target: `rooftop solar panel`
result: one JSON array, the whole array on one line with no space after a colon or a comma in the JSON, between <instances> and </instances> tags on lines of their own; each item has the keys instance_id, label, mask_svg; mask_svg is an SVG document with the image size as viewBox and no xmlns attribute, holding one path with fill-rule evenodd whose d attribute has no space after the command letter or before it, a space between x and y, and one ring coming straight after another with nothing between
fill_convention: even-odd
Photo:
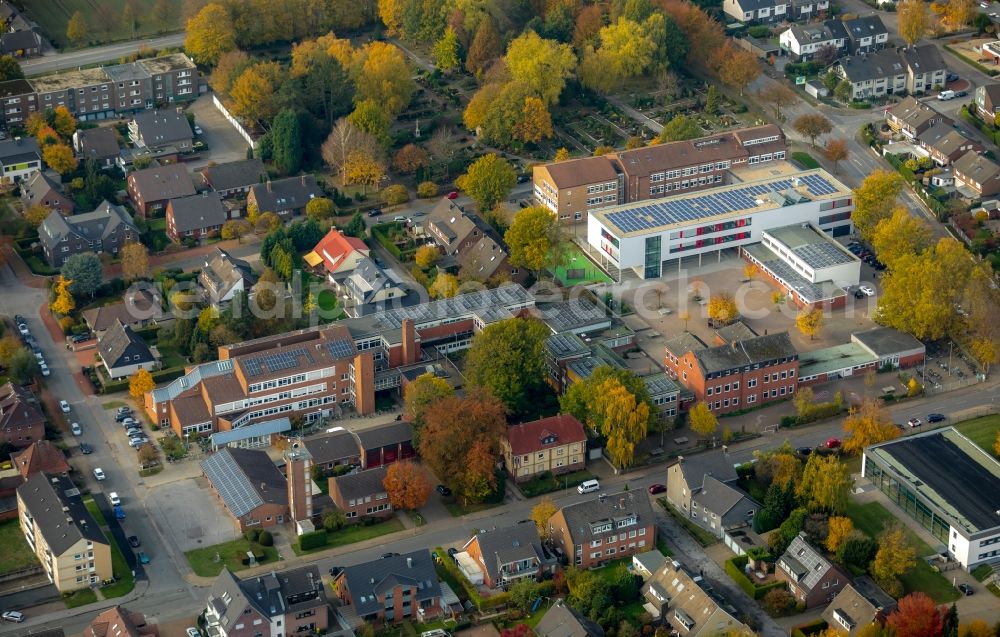
<instances>
[{"instance_id":1,"label":"rooftop solar panel","mask_svg":"<svg viewBox=\"0 0 1000 637\"><path fill-rule=\"evenodd\" d=\"M348 339L339 339L335 341L327 343L326 346L331 356L335 358L343 358L351 356L354 352L354 346L352 341Z\"/></svg>"},{"instance_id":2,"label":"rooftop solar panel","mask_svg":"<svg viewBox=\"0 0 1000 637\"><path fill-rule=\"evenodd\" d=\"M219 493L230 512L236 517L240 517L252 511L263 504L263 500L250 483L245 474L238 466L229 453L216 453L203 461L202 466L209 480Z\"/></svg>"}]
</instances>

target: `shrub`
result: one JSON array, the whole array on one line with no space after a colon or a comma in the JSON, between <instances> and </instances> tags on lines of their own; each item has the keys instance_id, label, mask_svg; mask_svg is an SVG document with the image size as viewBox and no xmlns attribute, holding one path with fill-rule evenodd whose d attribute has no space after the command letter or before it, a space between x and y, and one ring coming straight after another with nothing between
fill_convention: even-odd
<instances>
[{"instance_id":1,"label":"shrub","mask_svg":"<svg viewBox=\"0 0 1000 637\"><path fill-rule=\"evenodd\" d=\"M438 186L433 182L429 181L425 181L418 184L416 191L418 198L429 198L437 196L439 191Z\"/></svg>"},{"instance_id":2,"label":"shrub","mask_svg":"<svg viewBox=\"0 0 1000 637\"><path fill-rule=\"evenodd\" d=\"M75 324L75 322L73 318L69 316L65 316L59 319L59 324L64 334L69 333L72 329Z\"/></svg>"},{"instance_id":3,"label":"shrub","mask_svg":"<svg viewBox=\"0 0 1000 637\"><path fill-rule=\"evenodd\" d=\"M765 38L770 36L771 32L769 27L762 25L757 25L749 27L748 31L748 35L754 38Z\"/></svg>"},{"instance_id":4,"label":"shrub","mask_svg":"<svg viewBox=\"0 0 1000 637\"><path fill-rule=\"evenodd\" d=\"M299 536L299 543L300 549L304 551L319 548L324 546L327 544L328 538L326 530L318 530L312 532L306 533Z\"/></svg>"},{"instance_id":5,"label":"shrub","mask_svg":"<svg viewBox=\"0 0 1000 637\"><path fill-rule=\"evenodd\" d=\"M791 613L795 607L795 600L791 593L783 589L774 589L767 592L764 596L761 603L764 610L773 617L780 617Z\"/></svg>"},{"instance_id":6,"label":"shrub","mask_svg":"<svg viewBox=\"0 0 1000 637\"><path fill-rule=\"evenodd\" d=\"M245 532L244 536L247 541L251 542L257 542L261 533L260 529L252 529Z\"/></svg>"},{"instance_id":7,"label":"shrub","mask_svg":"<svg viewBox=\"0 0 1000 637\"><path fill-rule=\"evenodd\" d=\"M261 531L257 541L262 546L268 547L273 546L273 537L271 533L267 531Z\"/></svg>"}]
</instances>

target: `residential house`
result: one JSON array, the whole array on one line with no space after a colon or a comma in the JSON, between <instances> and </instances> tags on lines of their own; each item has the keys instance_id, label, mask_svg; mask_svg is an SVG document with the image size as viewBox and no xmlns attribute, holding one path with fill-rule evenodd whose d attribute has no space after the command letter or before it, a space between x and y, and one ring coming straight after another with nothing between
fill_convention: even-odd
<instances>
[{"instance_id":1,"label":"residential house","mask_svg":"<svg viewBox=\"0 0 1000 637\"><path fill-rule=\"evenodd\" d=\"M303 175L273 181L269 180L262 184L258 183L251 186L247 200L248 207L252 205L261 213L268 212L273 212L283 219L287 219L292 216L302 214L310 200L325 195L318 185L313 175Z\"/></svg>"},{"instance_id":2,"label":"residential house","mask_svg":"<svg viewBox=\"0 0 1000 637\"><path fill-rule=\"evenodd\" d=\"M767 163L784 159L787 151L786 139L780 128L773 125L763 125L694 139L667 143L593 157L570 160L537 166L533 168L534 199L557 215L559 221L566 223L585 220L591 211L607 207L671 196L711 188L731 179L730 169Z\"/></svg>"},{"instance_id":3,"label":"residential house","mask_svg":"<svg viewBox=\"0 0 1000 637\"><path fill-rule=\"evenodd\" d=\"M860 100L905 92L912 95L926 92L946 83L947 67L937 48L930 43L902 49L886 49L865 55L853 56L842 59L834 69L835 73L848 81L851 85L851 99Z\"/></svg>"},{"instance_id":4,"label":"residential house","mask_svg":"<svg viewBox=\"0 0 1000 637\"><path fill-rule=\"evenodd\" d=\"M0 121L8 130L21 125L31 113L38 111L37 95L27 80L21 79L14 79L0 82L0 97L3 101L4 108L0 110Z\"/></svg>"},{"instance_id":5,"label":"residential house","mask_svg":"<svg viewBox=\"0 0 1000 637\"><path fill-rule=\"evenodd\" d=\"M416 454L413 442L413 428L411 424L404 421L396 421L379 426L352 431L360 453L361 465L363 469L371 469L387 465L397 461L413 458Z\"/></svg>"},{"instance_id":6,"label":"residential house","mask_svg":"<svg viewBox=\"0 0 1000 637\"><path fill-rule=\"evenodd\" d=\"M709 347L692 334L685 333L666 341L665 364L668 374L693 392L696 400L705 402L714 413L725 413L792 397L796 388L799 357L786 331L743 339L723 345Z\"/></svg>"},{"instance_id":7,"label":"residential house","mask_svg":"<svg viewBox=\"0 0 1000 637\"><path fill-rule=\"evenodd\" d=\"M406 296L407 292L402 285L391 277L389 272L378 266L372 259L366 257L361 259L357 266L343 281L341 288L344 292L349 304L346 309L349 315L357 317L390 306L393 302Z\"/></svg>"},{"instance_id":8,"label":"residential house","mask_svg":"<svg viewBox=\"0 0 1000 637\"><path fill-rule=\"evenodd\" d=\"M251 528L265 529L284 523L289 513L289 503L287 481L266 453L260 450L226 447L201 461L201 467L212 488L236 523L240 534Z\"/></svg>"},{"instance_id":9,"label":"residential house","mask_svg":"<svg viewBox=\"0 0 1000 637\"><path fill-rule=\"evenodd\" d=\"M846 631L846 637L854 637L866 627L875 623L884 624L885 620L897 607L896 601L882 589L869 576L859 576L851 583L846 584L822 613L822 618L831 626L842 632Z\"/></svg>"},{"instance_id":10,"label":"residential house","mask_svg":"<svg viewBox=\"0 0 1000 637\"><path fill-rule=\"evenodd\" d=\"M487 226L478 215L466 211L464 207L445 197L431 210L426 221L427 232L443 250L446 255L457 256L466 252L489 232Z\"/></svg>"},{"instance_id":11,"label":"residential house","mask_svg":"<svg viewBox=\"0 0 1000 637\"><path fill-rule=\"evenodd\" d=\"M123 293L123 302L97 307L83 312L83 318L90 329L99 337L112 327L119 323L129 326L134 330L142 329L167 318L162 308L162 300L159 291L151 287L134 291L130 290Z\"/></svg>"},{"instance_id":12,"label":"residential house","mask_svg":"<svg viewBox=\"0 0 1000 637\"><path fill-rule=\"evenodd\" d=\"M0 442L7 443L16 448L22 449L44 438L44 432L45 418L38 406L38 401L29 389L8 381L0 387Z\"/></svg>"},{"instance_id":13,"label":"residential house","mask_svg":"<svg viewBox=\"0 0 1000 637\"><path fill-rule=\"evenodd\" d=\"M94 211L65 217L58 211L52 212L38 228L39 236L48 264L57 269L72 255L87 252L103 252L115 255L126 243L139 241L139 232L128 212L121 206L109 202L105 200Z\"/></svg>"},{"instance_id":14,"label":"residential house","mask_svg":"<svg viewBox=\"0 0 1000 637\"><path fill-rule=\"evenodd\" d=\"M206 186L226 198L243 193L248 193L253 186L267 180L268 175L261 159L253 158L209 166L201 170L201 175Z\"/></svg>"},{"instance_id":15,"label":"residential house","mask_svg":"<svg viewBox=\"0 0 1000 637\"><path fill-rule=\"evenodd\" d=\"M127 179L127 189L130 197L138 213L143 217L154 216L160 211L165 209L170 200L191 196L195 194L195 188L191 177L184 166L179 164L152 167L130 173Z\"/></svg>"},{"instance_id":16,"label":"residential house","mask_svg":"<svg viewBox=\"0 0 1000 637\"><path fill-rule=\"evenodd\" d=\"M37 472L16 490L20 528L29 546L38 558L47 577L60 593L89 588L113 576L110 544L83 502L80 491L68 477Z\"/></svg>"},{"instance_id":17,"label":"residential house","mask_svg":"<svg viewBox=\"0 0 1000 637\"><path fill-rule=\"evenodd\" d=\"M94 160L101 169L107 169L113 167L120 154L119 142L113 127L100 127L98 128L77 130L73 135L73 147L78 157L85 161L89 159Z\"/></svg>"},{"instance_id":18,"label":"residential house","mask_svg":"<svg viewBox=\"0 0 1000 637\"><path fill-rule=\"evenodd\" d=\"M36 171L21 182L21 202L25 211L33 206L40 205L52 211L58 211L65 216L71 215L74 208L74 202L62 192L62 186L58 179L48 176L44 171Z\"/></svg>"},{"instance_id":19,"label":"residential house","mask_svg":"<svg viewBox=\"0 0 1000 637\"><path fill-rule=\"evenodd\" d=\"M41 152L35 139L28 137L17 137L0 142L0 169L2 169L2 178L8 179L14 182L19 182L32 173L41 170Z\"/></svg>"},{"instance_id":20,"label":"residential house","mask_svg":"<svg viewBox=\"0 0 1000 637\"><path fill-rule=\"evenodd\" d=\"M725 14L734 20L747 23L768 22L791 20L791 0L724 0L723 5L723 10Z\"/></svg>"},{"instance_id":21,"label":"residential house","mask_svg":"<svg viewBox=\"0 0 1000 637\"><path fill-rule=\"evenodd\" d=\"M205 260L199 275L199 282L207 293L211 304L215 306L231 301L236 293L249 293L257 278L248 262L234 257L219 247L211 256Z\"/></svg>"},{"instance_id":22,"label":"residential house","mask_svg":"<svg viewBox=\"0 0 1000 637\"><path fill-rule=\"evenodd\" d=\"M952 172L954 176L956 187L966 187L974 197L992 196L1000 193L1000 165L983 155L973 152L968 152L952 163Z\"/></svg>"},{"instance_id":23,"label":"residential house","mask_svg":"<svg viewBox=\"0 0 1000 637\"><path fill-rule=\"evenodd\" d=\"M519 483L547 472L554 475L581 470L585 467L587 436L580 421L571 414L560 414L554 416L508 427L506 435L500 442L502 455L509 474Z\"/></svg>"},{"instance_id":24,"label":"residential house","mask_svg":"<svg viewBox=\"0 0 1000 637\"><path fill-rule=\"evenodd\" d=\"M644 581L648 580L663 564L666 558L658 549L652 549L643 553L638 553L632 556L632 570L643 578Z\"/></svg>"},{"instance_id":25,"label":"residential house","mask_svg":"<svg viewBox=\"0 0 1000 637\"><path fill-rule=\"evenodd\" d=\"M168 147L172 147L181 152L187 152L193 150L193 133L190 123L185 115L180 110L154 110L137 113L128 124L129 136L132 142L139 148L160 149Z\"/></svg>"},{"instance_id":26,"label":"residential house","mask_svg":"<svg viewBox=\"0 0 1000 637\"><path fill-rule=\"evenodd\" d=\"M829 604L835 598L842 588L850 582L848 576L824 556L822 551L812 546L806 540L803 531L792 542L778 560L776 574L780 578L788 582L789 589L797 602L804 604L808 608Z\"/></svg>"},{"instance_id":27,"label":"residential house","mask_svg":"<svg viewBox=\"0 0 1000 637\"><path fill-rule=\"evenodd\" d=\"M211 587L204 614L206 633L212 637L276 637L301 635L326 634L331 627L330 606L318 568L315 564L241 579L225 567Z\"/></svg>"},{"instance_id":28,"label":"residential house","mask_svg":"<svg viewBox=\"0 0 1000 637\"><path fill-rule=\"evenodd\" d=\"M796 60L812 60L820 51L830 48L836 50L838 56L847 44L846 33L841 26L838 30L839 21L827 21L823 23L809 24L792 24L778 36L781 50Z\"/></svg>"},{"instance_id":29,"label":"residential house","mask_svg":"<svg viewBox=\"0 0 1000 637\"><path fill-rule=\"evenodd\" d=\"M62 450L53 443L47 440L42 439L37 441L20 451L11 454L11 460L15 468L22 478L26 480L35 474L43 472L54 475L64 475L69 473L70 467Z\"/></svg>"},{"instance_id":30,"label":"residential house","mask_svg":"<svg viewBox=\"0 0 1000 637\"><path fill-rule=\"evenodd\" d=\"M501 280L505 281L524 282L529 272L525 270L514 267L509 263L508 252L501 242L491 236L485 235L463 253L458 254L458 260L461 265L461 273L464 277L483 282Z\"/></svg>"},{"instance_id":31,"label":"residential house","mask_svg":"<svg viewBox=\"0 0 1000 637\"><path fill-rule=\"evenodd\" d=\"M334 578L333 586L343 606L338 609L350 625L371 624L393 624L408 620L422 621L442 616L446 609L442 599L442 591L430 553L426 548L416 551L384 558L346 567Z\"/></svg>"},{"instance_id":32,"label":"residential house","mask_svg":"<svg viewBox=\"0 0 1000 637\"><path fill-rule=\"evenodd\" d=\"M148 624L143 613L129 611L125 607L117 605L98 614L83 632L83 637L159 637L159 628L157 624Z\"/></svg>"},{"instance_id":33,"label":"residential house","mask_svg":"<svg viewBox=\"0 0 1000 637\"><path fill-rule=\"evenodd\" d=\"M586 569L600 566L608 562L643 552L656 546L656 523L649 499L645 492L627 491L608 495L601 494L575 504L566 505L548 520L548 533L554 545L561 549L572 565Z\"/></svg>"},{"instance_id":34,"label":"residential house","mask_svg":"<svg viewBox=\"0 0 1000 637\"><path fill-rule=\"evenodd\" d=\"M339 230L334 227L316 245L313 250L304 256L305 262L311 267L322 265L331 283L339 283L358 267L361 262L370 255L370 250L363 240L345 235Z\"/></svg>"},{"instance_id":35,"label":"residential house","mask_svg":"<svg viewBox=\"0 0 1000 637\"><path fill-rule=\"evenodd\" d=\"M302 442L312 457L313 465L325 472L334 470L337 466L348 465L360 465L360 451L354 435L349 431L343 428L335 428L335 430L314 436L304 438Z\"/></svg>"},{"instance_id":36,"label":"residential house","mask_svg":"<svg viewBox=\"0 0 1000 637\"><path fill-rule=\"evenodd\" d=\"M157 366L157 359L144 340L133 331L128 325L118 322L106 331L99 339L98 350L101 358L101 362L111 379L116 379L129 377L140 369L151 371Z\"/></svg>"},{"instance_id":37,"label":"residential house","mask_svg":"<svg viewBox=\"0 0 1000 637\"><path fill-rule=\"evenodd\" d=\"M571 607L567 605L564 599L558 598L552 604L534 629L534 634L538 637L605 637L605 632L599 624L585 617Z\"/></svg>"},{"instance_id":38,"label":"residential house","mask_svg":"<svg viewBox=\"0 0 1000 637\"><path fill-rule=\"evenodd\" d=\"M979 86L975 89L974 98L978 115L988 123L994 123L997 115L1000 114L1000 83L994 83Z\"/></svg>"},{"instance_id":39,"label":"residential house","mask_svg":"<svg viewBox=\"0 0 1000 637\"><path fill-rule=\"evenodd\" d=\"M703 579L688 573L676 560L666 559L642 587L642 594L647 603L652 606L654 620L660 620L671 629L672 633L693 637L707 637L719 635L743 635L750 637L756 634L736 617L736 609L716 596L711 594L702 587Z\"/></svg>"},{"instance_id":40,"label":"residential house","mask_svg":"<svg viewBox=\"0 0 1000 637\"><path fill-rule=\"evenodd\" d=\"M871 15L855 17L847 20L830 20L826 23L837 22L842 26L847 35L846 46L846 52L851 55L858 55L872 52L886 47L888 43L888 30L879 15Z\"/></svg>"},{"instance_id":41,"label":"residential house","mask_svg":"<svg viewBox=\"0 0 1000 637\"><path fill-rule=\"evenodd\" d=\"M539 579L552 567L554 560L547 555L539 538L536 525L532 522L526 521L514 525L482 530L466 543L462 550L472 558L482 572L484 585L492 589L502 588L506 590L512 585L525 578Z\"/></svg>"},{"instance_id":42,"label":"residential house","mask_svg":"<svg viewBox=\"0 0 1000 637\"><path fill-rule=\"evenodd\" d=\"M394 512L384 483L387 473L386 466L328 478L329 496L338 509L352 522L361 522L364 518L385 519L392 517Z\"/></svg>"},{"instance_id":43,"label":"residential house","mask_svg":"<svg viewBox=\"0 0 1000 637\"><path fill-rule=\"evenodd\" d=\"M917 141L921 148L925 150L934 162L939 166L947 166L969 152L979 153L984 151L984 146L977 142L964 136L949 123L943 122L928 129L918 136Z\"/></svg>"},{"instance_id":44,"label":"residential house","mask_svg":"<svg viewBox=\"0 0 1000 637\"><path fill-rule=\"evenodd\" d=\"M688 456L681 456L667 469L666 500L684 517L697 521L703 527L703 514L695 508L705 485L706 479L712 479L708 487L714 490L716 483L733 486L738 478L732 459L724 451L712 451Z\"/></svg>"},{"instance_id":45,"label":"residential house","mask_svg":"<svg viewBox=\"0 0 1000 637\"><path fill-rule=\"evenodd\" d=\"M912 140L916 139L931 128L941 124L952 125L952 120L946 116L939 113L928 105L909 95L886 112L886 121L890 128Z\"/></svg>"},{"instance_id":46,"label":"residential house","mask_svg":"<svg viewBox=\"0 0 1000 637\"><path fill-rule=\"evenodd\" d=\"M735 485L723 482L711 475L706 475L697 494L692 495L689 518L721 539L727 531L748 527L761 505Z\"/></svg>"},{"instance_id":47,"label":"residential house","mask_svg":"<svg viewBox=\"0 0 1000 637\"><path fill-rule=\"evenodd\" d=\"M0 52L4 55L10 55L16 58L27 58L36 56L41 54L42 41L39 34L30 30L20 30L22 31L6 32L0 35Z\"/></svg>"},{"instance_id":48,"label":"residential house","mask_svg":"<svg viewBox=\"0 0 1000 637\"><path fill-rule=\"evenodd\" d=\"M177 242L189 238L199 239L215 235L220 232L227 219L227 212L219 196L215 193L207 191L199 194L170 199L167 205L166 215L167 225L167 233L173 241Z\"/></svg>"}]
</instances>

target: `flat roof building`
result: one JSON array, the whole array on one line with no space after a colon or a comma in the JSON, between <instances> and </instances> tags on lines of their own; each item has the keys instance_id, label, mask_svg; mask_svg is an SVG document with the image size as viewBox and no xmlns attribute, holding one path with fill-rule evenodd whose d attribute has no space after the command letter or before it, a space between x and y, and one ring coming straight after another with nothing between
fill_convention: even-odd
<instances>
[{"instance_id":1,"label":"flat roof building","mask_svg":"<svg viewBox=\"0 0 1000 637\"><path fill-rule=\"evenodd\" d=\"M761 242L764 232L793 224L812 223L835 236L850 234L852 226L850 216L853 209L852 191L824 170L816 169L787 175L773 176L649 202L639 202L592 211L588 219L587 240L604 266L612 270L632 268L639 277L646 279L660 277L663 269L688 257L697 257L700 263L702 255Z\"/></svg>"},{"instance_id":2,"label":"flat roof building","mask_svg":"<svg viewBox=\"0 0 1000 637\"><path fill-rule=\"evenodd\" d=\"M1000 462L952 427L948 427L871 446L864 451L862 474L943 544L948 555L969 570L980 564L1000 560Z\"/></svg>"}]
</instances>

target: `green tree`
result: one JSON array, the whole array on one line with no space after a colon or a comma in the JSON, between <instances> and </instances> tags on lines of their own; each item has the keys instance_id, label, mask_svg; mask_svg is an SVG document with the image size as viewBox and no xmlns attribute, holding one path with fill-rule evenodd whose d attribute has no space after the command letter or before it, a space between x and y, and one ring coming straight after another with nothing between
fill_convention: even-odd
<instances>
[{"instance_id":1,"label":"green tree","mask_svg":"<svg viewBox=\"0 0 1000 637\"><path fill-rule=\"evenodd\" d=\"M713 437L717 431L718 427L718 421L705 402L699 401L689 412L689 422L692 430L704 437Z\"/></svg>"},{"instance_id":2,"label":"green tree","mask_svg":"<svg viewBox=\"0 0 1000 637\"><path fill-rule=\"evenodd\" d=\"M70 43L75 46L81 46L85 44L88 36L88 28L86 20L83 14L79 11L75 11L70 18L67 24L66 36Z\"/></svg>"},{"instance_id":3,"label":"green tree","mask_svg":"<svg viewBox=\"0 0 1000 637\"><path fill-rule=\"evenodd\" d=\"M545 384L544 343L550 332L543 322L535 319L511 318L491 324L474 337L466 358L466 378L471 385L483 388L495 396L512 412L519 414L530 413L532 404Z\"/></svg>"},{"instance_id":4,"label":"green tree","mask_svg":"<svg viewBox=\"0 0 1000 637\"><path fill-rule=\"evenodd\" d=\"M356 212L352 217L349 223L343 229L343 231L346 235L359 238L364 238L367 233L367 228L364 217L360 212Z\"/></svg>"},{"instance_id":5,"label":"green tree","mask_svg":"<svg viewBox=\"0 0 1000 637\"><path fill-rule=\"evenodd\" d=\"M274 120L269 134L272 145L272 162L277 170L284 175L292 175L297 173L301 164L303 149L303 141L298 116L292 109L284 109L278 113Z\"/></svg>"},{"instance_id":6,"label":"green tree","mask_svg":"<svg viewBox=\"0 0 1000 637\"><path fill-rule=\"evenodd\" d=\"M309 218L319 221L325 220L333 216L336 210L333 201L325 197L317 197L312 199L306 204L305 211Z\"/></svg>"},{"instance_id":7,"label":"green tree","mask_svg":"<svg viewBox=\"0 0 1000 637\"><path fill-rule=\"evenodd\" d=\"M719 100L718 93L715 85L711 84L707 90L704 108L705 112L710 115L717 115L719 108L718 102Z\"/></svg>"},{"instance_id":8,"label":"green tree","mask_svg":"<svg viewBox=\"0 0 1000 637\"><path fill-rule=\"evenodd\" d=\"M653 427L656 410L644 381L629 370L614 368L608 365L600 365L587 379L572 384L560 398L560 407L563 412L571 414L594 431L600 431L604 426L604 420L609 413L599 406L603 399L602 388L609 379L626 388L635 399L636 403L643 403L649 406L650 419L646 427Z\"/></svg>"},{"instance_id":9,"label":"green tree","mask_svg":"<svg viewBox=\"0 0 1000 637\"><path fill-rule=\"evenodd\" d=\"M390 130L391 122L388 114L383 107L371 99L360 101L347 119L360 130L371 135L386 148L391 142Z\"/></svg>"},{"instance_id":10,"label":"green tree","mask_svg":"<svg viewBox=\"0 0 1000 637\"><path fill-rule=\"evenodd\" d=\"M704 134L697 122L697 121L682 114L674 116L668 123L664 125L657 140L662 143L692 139L700 137Z\"/></svg>"},{"instance_id":11,"label":"green tree","mask_svg":"<svg viewBox=\"0 0 1000 637\"><path fill-rule=\"evenodd\" d=\"M97 255L91 252L73 254L64 263L61 269L61 274L64 279L71 281L68 289L75 296L93 296L103 281L103 273L100 260Z\"/></svg>"},{"instance_id":12,"label":"green tree","mask_svg":"<svg viewBox=\"0 0 1000 637\"><path fill-rule=\"evenodd\" d=\"M537 206L520 210L515 216L513 222L504 235L504 239L508 246L510 254L509 258L511 265L528 269L536 273L551 263L551 254L558 240L558 223L553 213L545 207Z\"/></svg>"},{"instance_id":13,"label":"green tree","mask_svg":"<svg viewBox=\"0 0 1000 637\"><path fill-rule=\"evenodd\" d=\"M423 424L423 414L429 406L443 399L454 395L454 391L446 380L428 372L418 377L413 381L407 384L404 390L404 401L403 416L408 421L419 431Z\"/></svg>"},{"instance_id":14,"label":"green tree","mask_svg":"<svg viewBox=\"0 0 1000 637\"><path fill-rule=\"evenodd\" d=\"M455 68L460 64L460 43L454 28L448 26L442 35L434 44L433 51L436 67L444 71L450 71Z\"/></svg>"},{"instance_id":15,"label":"green tree","mask_svg":"<svg viewBox=\"0 0 1000 637\"><path fill-rule=\"evenodd\" d=\"M189 55L201 64L214 65L223 53L236 49L236 34L233 22L225 8L217 2L211 2L203 7L196 15L187 22L186 27L185 49Z\"/></svg>"},{"instance_id":16,"label":"green tree","mask_svg":"<svg viewBox=\"0 0 1000 637\"><path fill-rule=\"evenodd\" d=\"M22 385L28 383L40 373L38 361L34 355L26 348L20 348L9 357L6 362L8 376L17 383Z\"/></svg>"},{"instance_id":17,"label":"green tree","mask_svg":"<svg viewBox=\"0 0 1000 637\"><path fill-rule=\"evenodd\" d=\"M837 514L843 513L846 509L852 483L849 470L846 464L840 462L838 458L831 455L811 454L807 462L801 479L796 488L796 492L801 501L811 510Z\"/></svg>"},{"instance_id":18,"label":"green tree","mask_svg":"<svg viewBox=\"0 0 1000 637\"><path fill-rule=\"evenodd\" d=\"M490 210L498 202L503 201L516 183L516 172L506 160L491 153L480 158L470 166L467 172L456 180L456 184L471 197L481 211Z\"/></svg>"},{"instance_id":19,"label":"green tree","mask_svg":"<svg viewBox=\"0 0 1000 637\"><path fill-rule=\"evenodd\" d=\"M602 28L599 35L601 46L597 49L589 48L585 51L580 69L581 82L587 87L605 93L621 86L624 79L637 76L645 72L653 62L653 57L657 49L657 42L637 23L623 17L615 22Z\"/></svg>"},{"instance_id":20,"label":"green tree","mask_svg":"<svg viewBox=\"0 0 1000 637\"><path fill-rule=\"evenodd\" d=\"M0 57L0 81L5 81L17 79L23 79L24 76L20 65L12 55L4 55Z\"/></svg>"},{"instance_id":21,"label":"green tree","mask_svg":"<svg viewBox=\"0 0 1000 637\"><path fill-rule=\"evenodd\" d=\"M540 98L548 105L556 103L567 81L574 76L576 65L576 58L570 45L542 38L532 30L523 33L512 41L508 47L505 60L512 79L527 86L533 94Z\"/></svg>"}]
</instances>

